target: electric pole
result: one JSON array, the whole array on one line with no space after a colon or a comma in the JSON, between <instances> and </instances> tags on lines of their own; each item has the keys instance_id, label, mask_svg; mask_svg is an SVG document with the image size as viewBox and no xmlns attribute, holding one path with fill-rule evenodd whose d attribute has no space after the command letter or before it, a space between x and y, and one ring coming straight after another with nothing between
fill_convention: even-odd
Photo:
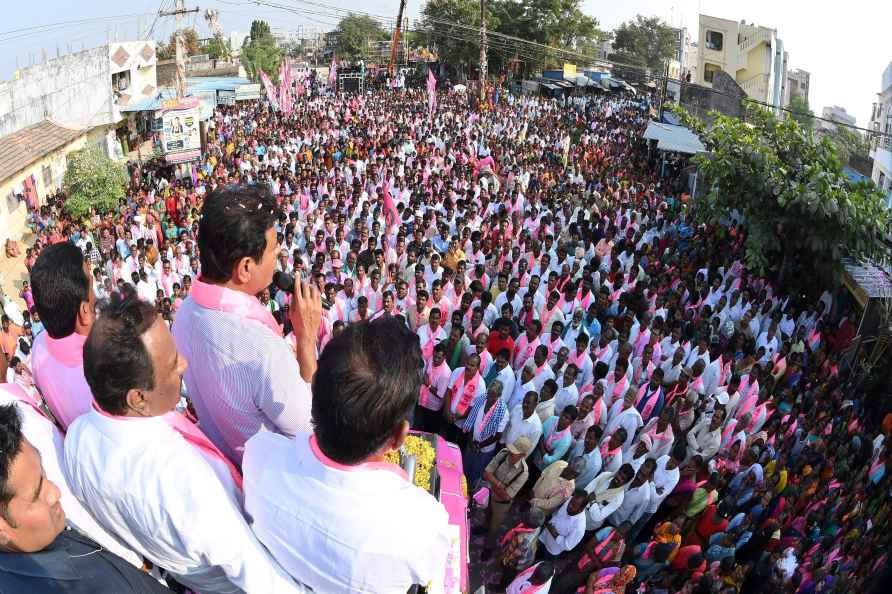
<instances>
[{"instance_id":1,"label":"electric pole","mask_svg":"<svg viewBox=\"0 0 892 594\"><path fill-rule=\"evenodd\" d=\"M175 10L170 12L159 12L159 16L174 16L176 21L175 43L176 55L175 61L176 65L175 88L176 88L177 98L182 98L185 94L185 53L184 40L183 17L186 14L199 12L198 8L186 10L185 5L185 0L176 0Z\"/></svg>"},{"instance_id":2,"label":"electric pole","mask_svg":"<svg viewBox=\"0 0 892 594\"><path fill-rule=\"evenodd\" d=\"M388 70L391 77L394 74L398 48L401 32L402 23L406 0L401 0L392 39L390 61Z\"/></svg>"},{"instance_id":3,"label":"electric pole","mask_svg":"<svg viewBox=\"0 0 892 594\"><path fill-rule=\"evenodd\" d=\"M485 100L485 87L488 67L487 66L487 46L486 35L485 12L485 0L480 0L480 81L480 99Z\"/></svg>"}]
</instances>

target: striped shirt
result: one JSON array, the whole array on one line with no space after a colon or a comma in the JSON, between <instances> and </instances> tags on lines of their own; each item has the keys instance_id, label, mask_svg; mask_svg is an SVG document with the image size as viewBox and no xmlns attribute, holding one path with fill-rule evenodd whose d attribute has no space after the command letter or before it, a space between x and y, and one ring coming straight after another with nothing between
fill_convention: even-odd
<instances>
[{"instance_id":1,"label":"striped shirt","mask_svg":"<svg viewBox=\"0 0 892 594\"><path fill-rule=\"evenodd\" d=\"M300 368L293 351L284 340L263 324L242 318L236 314L205 308L199 305L190 297L185 300L176 315L173 332L178 351L189 363L184 378L188 393L198 415L200 426L207 436L233 463L240 466L245 442L262 429L289 436L310 431L311 387L300 375Z\"/></svg>"}]
</instances>

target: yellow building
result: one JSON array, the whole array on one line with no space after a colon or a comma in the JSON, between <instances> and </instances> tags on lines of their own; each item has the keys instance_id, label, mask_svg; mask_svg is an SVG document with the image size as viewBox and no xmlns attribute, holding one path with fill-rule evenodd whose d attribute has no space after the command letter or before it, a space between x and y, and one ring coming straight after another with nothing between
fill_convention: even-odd
<instances>
[{"instance_id":1,"label":"yellow building","mask_svg":"<svg viewBox=\"0 0 892 594\"><path fill-rule=\"evenodd\" d=\"M695 73L697 83L710 87L717 71L721 70L731 75L750 98L766 103L776 108L783 107L787 76L787 55L776 30L751 24L700 14L699 22L698 66Z\"/></svg>"},{"instance_id":2,"label":"yellow building","mask_svg":"<svg viewBox=\"0 0 892 594\"><path fill-rule=\"evenodd\" d=\"M88 140L87 132L63 127L47 119L0 138L0 246L4 246L7 239L20 240L25 229L28 205L39 206L61 186L68 154L85 146Z\"/></svg>"}]
</instances>

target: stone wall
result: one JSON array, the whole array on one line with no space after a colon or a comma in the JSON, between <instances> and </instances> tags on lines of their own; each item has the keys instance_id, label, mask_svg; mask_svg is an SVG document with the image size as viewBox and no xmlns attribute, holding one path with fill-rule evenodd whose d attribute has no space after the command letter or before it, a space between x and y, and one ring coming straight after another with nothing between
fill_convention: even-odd
<instances>
[{"instance_id":1,"label":"stone wall","mask_svg":"<svg viewBox=\"0 0 892 594\"><path fill-rule=\"evenodd\" d=\"M681 105L686 108L688 112L703 119L708 119L707 114L711 111L716 111L729 116L739 117L743 116L743 99L746 98L746 94L732 77L724 71L717 71L711 87L690 83L681 83Z\"/></svg>"}]
</instances>

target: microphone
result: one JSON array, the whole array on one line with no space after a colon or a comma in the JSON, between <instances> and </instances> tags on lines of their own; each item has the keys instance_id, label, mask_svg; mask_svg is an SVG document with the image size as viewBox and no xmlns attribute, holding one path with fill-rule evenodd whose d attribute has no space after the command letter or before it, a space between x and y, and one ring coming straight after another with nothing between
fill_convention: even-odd
<instances>
[{"instance_id":1,"label":"microphone","mask_svg":"<svg viewBox=\"0 0 892 594\"><path fill-rule=\"evenodd\" d=\"M275 271L273 278L273 284L280 290L289 294L292 294L294 289L295 279L292 275L282 271Z\"/></svg>"}]
</instances>

